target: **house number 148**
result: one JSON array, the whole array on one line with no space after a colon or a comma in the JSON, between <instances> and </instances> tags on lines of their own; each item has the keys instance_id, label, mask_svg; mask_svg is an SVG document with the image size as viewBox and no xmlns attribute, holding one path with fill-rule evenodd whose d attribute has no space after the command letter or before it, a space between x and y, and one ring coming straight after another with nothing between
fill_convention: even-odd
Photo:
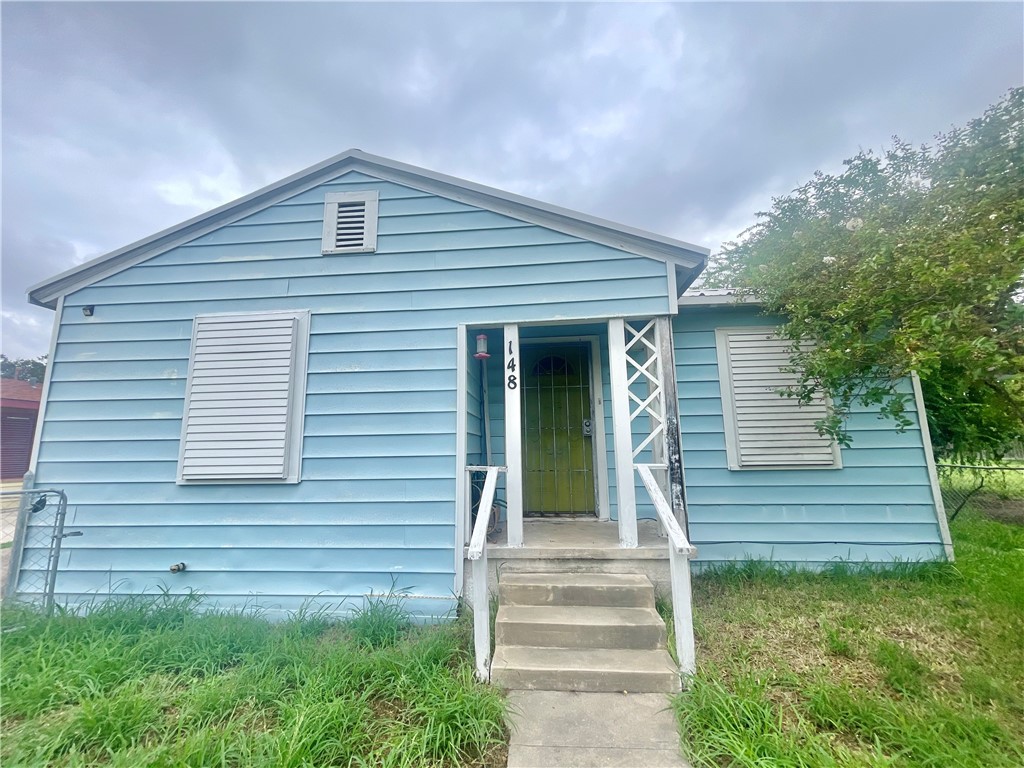
<instances>
[{"instance_id":1,"label":"house number 148","mask_svg":"<svg viewBox=\"0 0 1024 768\"><path fill-rule=\"evenodd\" d=\"M506 382L507 389L512 390L517 389L518 385L516 370L516 360L512 341L509 341L506 356L506 371L508 371Z\"/></svg>"}]
</instances>

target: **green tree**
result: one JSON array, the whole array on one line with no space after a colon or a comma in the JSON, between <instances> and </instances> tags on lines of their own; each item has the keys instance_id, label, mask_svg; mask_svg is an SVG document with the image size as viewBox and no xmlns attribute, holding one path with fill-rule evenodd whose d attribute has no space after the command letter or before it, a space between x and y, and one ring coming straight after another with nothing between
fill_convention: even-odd
<instances>
[{"instance_id":1,"label":"green tree","mask_svg":"<svg viewBox=\"0 0 1024 768\"><path fill-rule=\"evenodd\" d=\"M15 378L26 381L34 381L40 383L44 380L47 356L43 355L33 359L11 359L0 353L0 378L11 379Z\"/></svg>"},{"instance_id":2,"label":"green tree","mask_svg":"<svg viewBox=\"0 0 1024 768\"><path fill-rule=\"evenodd\" d=\"M849 445L845 421L854 403L877 405L902 428L908 426L906 377L914 370L920 375L934 445L941 456L968 459L1001 457L1011 442L1024 436L1024 190L1024 89L1013 89L981 117L937 137L935 146L915 148L898 139L880 156L865 150L846 162L838 175L820 173L789 195L777 199L736 242L725 245L709 270L709 284L733 287L759 301L765 310L788 318L779 334L791 341L791 361L801 380L789 394L807 402L817 389L830 395L833 409L818 429Z\"/></svg>"}]
</instances>

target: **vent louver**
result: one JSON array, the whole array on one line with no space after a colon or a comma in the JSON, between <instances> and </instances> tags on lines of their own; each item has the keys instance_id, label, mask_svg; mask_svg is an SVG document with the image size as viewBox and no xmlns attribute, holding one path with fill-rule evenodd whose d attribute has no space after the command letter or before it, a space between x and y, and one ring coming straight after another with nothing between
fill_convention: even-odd
<instances>
[{"instance_id":1,"label":"vent louver","mask_svg":"<svg viewBox=\"0 0 1024 768\"><path fill-rule=\"evenodd\" d=\"M371 252L376 250L378 196L376 192L328 193L326 197L322 249L322 253L329 254L352 252Z\"/></svg>"},{"instance_id":2,"label":"vent louver","mask_svg":"<svg viewBox=\"0 0 1024 768\"><path fill-rule=\"evenodd\" d=\"M812 402L801 406L797 399L780 395L779 391L798 384L797 373L785 370L790 364L788 341L776 337L771 330L720 330L718 334L719 362L723 370L722 384L727 430L731 430L730 463L734 468L805 467L834 467L839 461L833 441L817 432L814 422L827 416L827 402L823 396L815 397Z\"/></svg>"},{"instance_id":3,"label":"vent louver","mask_svg":"<svg viewBox=\"0 0 1024 768\"><path fill-rule=\"evenodd\" d=\"M350 203L338 203L335 224L335 236L334 240L335 248L340 249L362 247L365 233L366 205L364 200Z\"/></svg>"},{"instance_id":4,"label":"vent louver","mask_svg":"<svg viewBox=\"0 0 1024 768\"><path fill-rule=\"evenodd\" d=\"M301 402L295 387L301 386L306 344L306 313L281 313L198 316L195 320L179 461L179 482L206 481L285 480L294 470L292 458L301 425Z\"/></svg>"}]
</instances>

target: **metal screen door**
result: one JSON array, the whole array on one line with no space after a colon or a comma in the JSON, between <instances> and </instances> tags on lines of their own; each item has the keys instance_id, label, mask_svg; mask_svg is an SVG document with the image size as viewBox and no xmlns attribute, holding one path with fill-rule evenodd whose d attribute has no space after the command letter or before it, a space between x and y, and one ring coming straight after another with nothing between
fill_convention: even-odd
<instances>
[{"instance_id":1,"label":"metal screen door","mask_svg":"<svg viewBox=\"0 0 1024 768\"><path fill-rule=\"evenodd\" d=\"M591 400L589 345L553 345L524 345L522 349L522 401L524 513L534 515L554 514L573 515L595 515L593 423Z\"/></svg>"}]
</instances>

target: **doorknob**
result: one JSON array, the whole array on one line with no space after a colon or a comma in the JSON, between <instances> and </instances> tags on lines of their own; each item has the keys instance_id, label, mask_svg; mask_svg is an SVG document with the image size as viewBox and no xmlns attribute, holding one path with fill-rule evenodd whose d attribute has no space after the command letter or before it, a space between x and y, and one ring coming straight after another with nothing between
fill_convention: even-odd
<instances>
[{"instance_id":1,"label":"doorknob","mask_svg":"<svg viewBox=\"0 0 1024 768\"><path fill-rule=\"evenodd\" d=\"M587 419L582 422L582 430L583 436L592 436L593 432L593 425L591 420Z\"/></svg>"}]
</instances>

